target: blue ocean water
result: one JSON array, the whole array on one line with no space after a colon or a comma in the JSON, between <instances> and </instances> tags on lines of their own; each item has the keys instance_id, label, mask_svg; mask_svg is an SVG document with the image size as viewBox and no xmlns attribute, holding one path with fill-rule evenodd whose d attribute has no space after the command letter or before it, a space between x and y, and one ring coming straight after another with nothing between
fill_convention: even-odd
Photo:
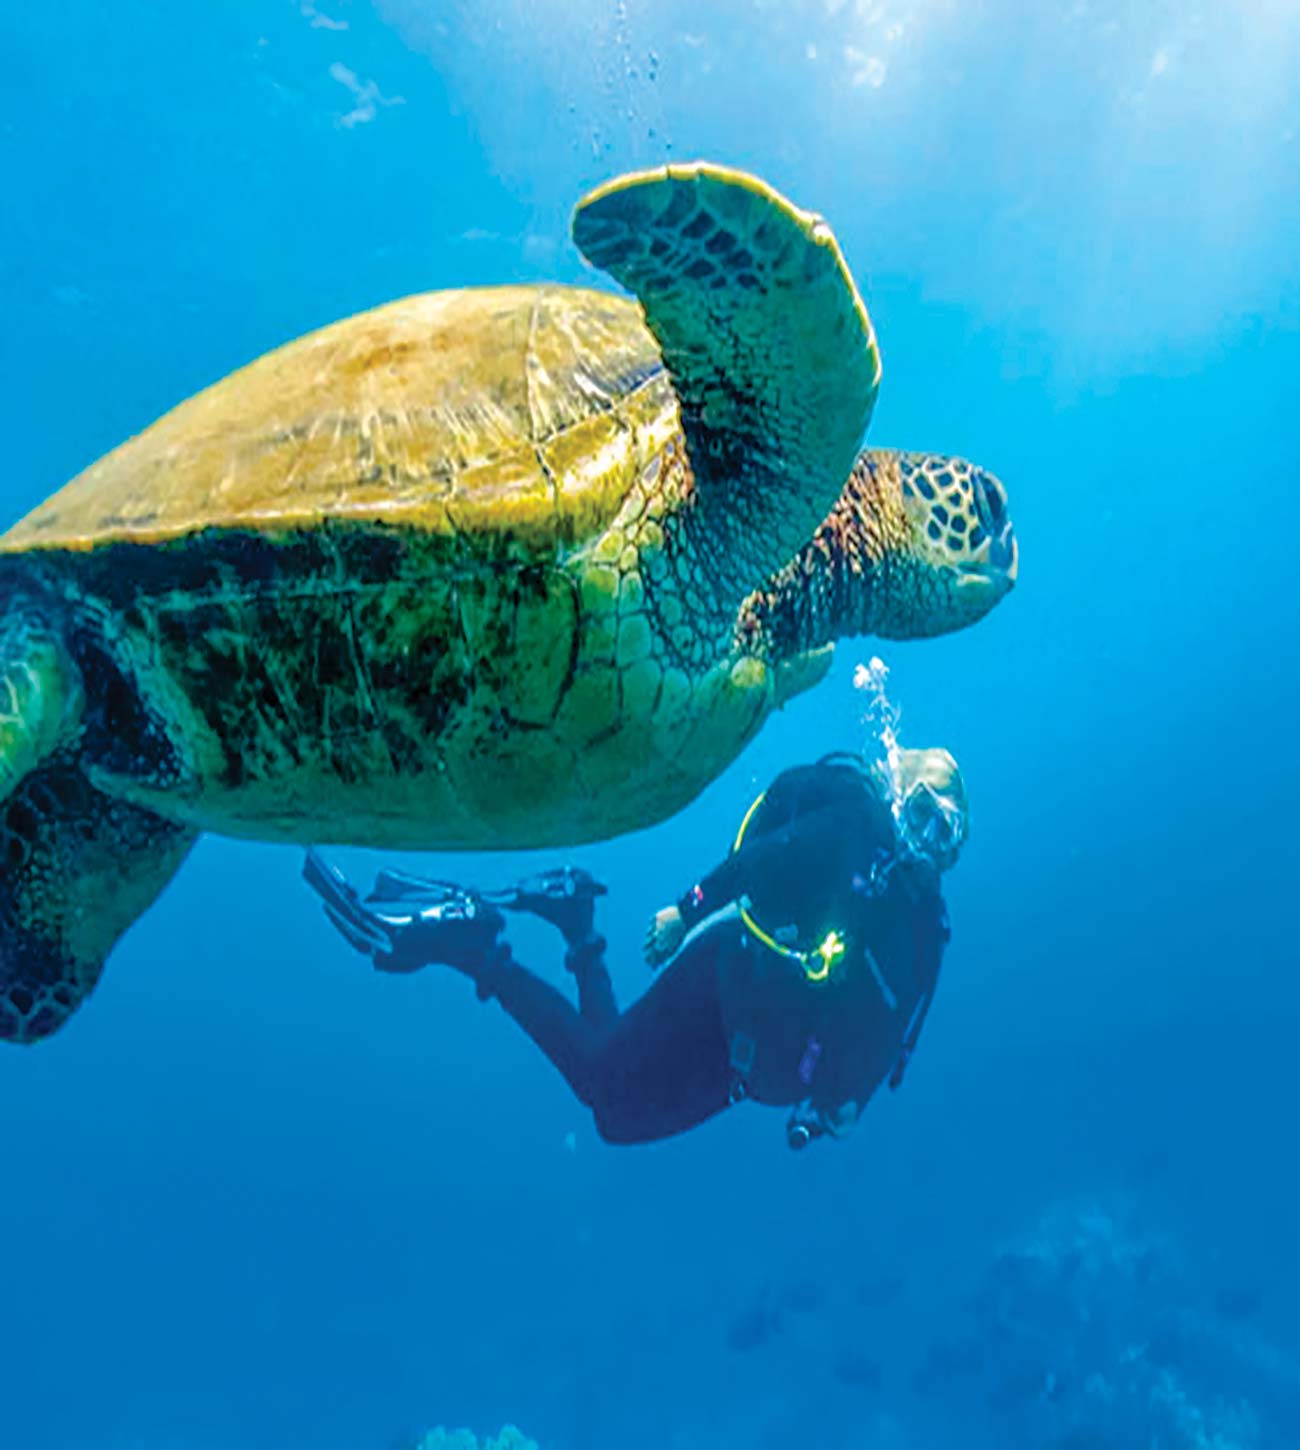
<instances>
[{"instance_id":1,"label":"blue ocean water","mask_svg":"<svg viewBox=\"0 0 1300 1450\"><path fill-rule=\"evenodd\" d=\"M1300 484L1300 14L1288 0L1214 6L1164 1L724 0L500 1L227 0L217 7L54 0L0 12L5 104L0 114L0 409L6 521L187 394L296 333L389 298L443 286L590 277L567 237L567 213L585 188L632 166L704 156L751 169L830 219L869 301L886 365L872 442L967 453L1007 482L1023 555L1018 590L975 630L885 649L908 743L947 743L961 760L973 799L974 836L946 891L955 930L937 1003L904 1091L875 1102L850 1140L789 1154L778 1115L748 1108L649 1149L608 1148L530 1043L451 974L380 980L342 947L300 885L296 852L208 839L116 953L93 1000L48 1044L1 1054L0 1446L23 1450L392 1450L433 1425L522 1426L545 1450L1148 1445L1157 1415L1183 1416L1160 1444L1300 1446L1298 1057L1297 495ZM571 855L608 881L613 974L624 999L643 990L642 923L723 852L754 790L784 765L862 740L852 666L880 646L843 644L831 679L780 714L732 769L667 825ZM501 882L532 859L442 856L406 864ZM1070 1404L1110 1383L1110 1427L1065 1441ZM1217 1431L1220 1400L1253 1407ZM339 852L360 873L381 858Z\"/></svg>"}]
</instances>

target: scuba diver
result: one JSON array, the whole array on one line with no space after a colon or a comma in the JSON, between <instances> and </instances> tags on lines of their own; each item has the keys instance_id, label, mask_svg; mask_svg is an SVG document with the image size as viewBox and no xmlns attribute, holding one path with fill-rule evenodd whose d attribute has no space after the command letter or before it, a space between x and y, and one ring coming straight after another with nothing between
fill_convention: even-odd
<instances>
[{"instance_id":1,"label":"scuba diver","mask_svg":"<svg viewBox=\"0 0 1300 1450\"><path fill-rule=\"evenodd\" d=\"M954 864L968 833L967 797L957 765L948 751L893 749L888 768L844 753L783 771L751 806L724 861L653 918L644 944L648 962L664 969L640 999L620 1012L605 962L605 939L595 931L595 901L606 889L584 871L568 867L541 873L502 891L474 891L454 883L382 871L366 900L313 850L303 871L336 928L382 972L409 972L436 962L468 975L482 1000L495 999L559 1070L608 1143L642 1143L681 1133L744 1099L792 1109L785 1130L794 1149L851 1127L882 1080L898 1088L931 1003L949 931L939 877ZM565 965L576 981L578 1006L515 959L504 935L504 911L530 913L560 929L566 944Z\"/></svg>"}]
</instances>

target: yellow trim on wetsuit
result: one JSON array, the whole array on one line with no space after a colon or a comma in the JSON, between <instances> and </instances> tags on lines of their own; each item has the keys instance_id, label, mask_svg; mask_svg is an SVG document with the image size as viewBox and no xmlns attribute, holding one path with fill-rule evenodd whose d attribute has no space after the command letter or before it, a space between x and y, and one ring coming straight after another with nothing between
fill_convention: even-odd
<instances>
[{"instance_id":1,"label":"yellow trim on wetsuit","mask_svg":"<svg viewBox=\"0 0 1300 1450\"><path fill-rule=\"evenodd\" d=\"M766 790L758 795L746 812L739 829L733 845L733 852L739 851L748 828L754 815L766 797Z\"/></svg>"},{"instance_id":2,"label":"yellow trim on wetsuit","mask_svg":"<svg viewBox=\"0 0 1300 1450\"><path fill-rule=\"evenodd\" d=\"M821 982L828 978L834 965L845 953L845 943L837 931L831 930L817 947L804 951L789 947L777 941L759 926L742 901L739 905L739 914L744 924L760 942L779 955L798 962L811 982ZM733 852L739 851L752 818L766 797L766 792L762 792L749 807L742 821L733 846Z\"/></svg>"}]
</instances>

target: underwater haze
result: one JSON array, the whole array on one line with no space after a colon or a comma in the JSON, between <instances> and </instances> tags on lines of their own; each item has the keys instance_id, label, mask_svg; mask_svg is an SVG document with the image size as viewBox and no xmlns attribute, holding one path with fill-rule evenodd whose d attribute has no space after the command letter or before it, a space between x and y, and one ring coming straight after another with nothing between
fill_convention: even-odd
<instances>
[{"instance_id":1,"label":"underwater haze","mask_svg":"<svg viewBox=\"0 0 1300 1450\"><path fill-rule=\"evenodd\" d=\"M200 387L297 334L389 299L431 289L547 279L604 286L568 239L571 206L590 187L631 168L702 157L752 171L830 221L872 312L885 368L869 441L977 458L1006 482L1021 552L1018 588L977 627L928 642L845 641L827 680L780 711L728 772L666 824L567 855L610 884L602 918L621 1001L645 989L644 922L724 854L753 795L783 766L865 743L855 664L882 654L908 745L946 744L961 762L972 801L973 835L945 890L954 931L935 1005L903 1091L878 1094L852 1137L791 1154L778 1112L747 1105L653 1147L611 1148L522 1033L454 972L379 977L337 937L302 884L298 851L208 838L116 951L93 998L47 1043L1 1052L0 1446L14 1450L401 1450L439 1424L491 1435L513 1422L544 1450L693 1450L719 1446L893 1450L1300 1446L1300 1217L1297 668L1300 658L1300 11L1291 0L714 0L228 0L208 6L49 0L1 10L0 425L5 526L97 457ZM491 885L558 858L511 855L401 857L401 865ZM562 962L541 933L520 932L520 954L563 986ZM339 849L334 858L365 879L387 857Z\"/></svg>"}]
</instances>

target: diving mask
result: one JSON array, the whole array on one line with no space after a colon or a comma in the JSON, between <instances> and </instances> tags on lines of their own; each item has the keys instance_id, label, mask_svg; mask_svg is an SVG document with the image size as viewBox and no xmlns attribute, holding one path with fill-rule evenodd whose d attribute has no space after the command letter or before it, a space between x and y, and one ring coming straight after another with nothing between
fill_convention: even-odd
<instances>
[{"instance_id":1,"label":"diving mask","mask_svg":"<svg viewBox=\"0 0 1300 1450\"><path fill-rule=\"evenodd\" d=\"M895 810L900 834L911 854L928 859L940 872L953 866L968 833L969 825L964 784L954 758L944 749L900 750L897 755L898 793Z\"/></svg>"}]
</instances>

